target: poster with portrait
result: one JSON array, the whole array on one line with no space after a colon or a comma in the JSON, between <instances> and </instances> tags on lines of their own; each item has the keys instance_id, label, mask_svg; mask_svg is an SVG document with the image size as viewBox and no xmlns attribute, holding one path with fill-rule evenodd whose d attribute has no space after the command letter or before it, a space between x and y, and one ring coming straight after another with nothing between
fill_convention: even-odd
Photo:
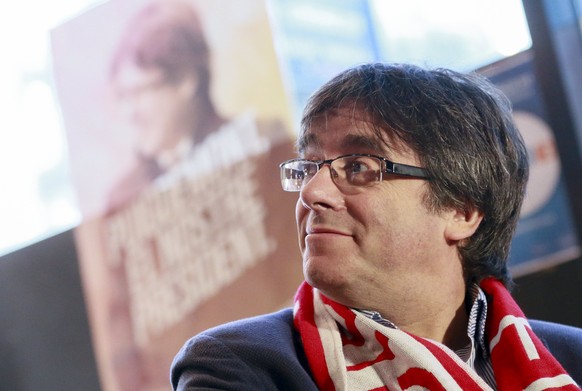
<instances>
[{"instance_id":1,"label":"poster with portrait","mask_svg":"<svg viewBox=\"0 0 582 391\"><path fill-rule=\"evenodd\" d=\"M566 191L564 178L562 173L560 157L555 142L554 132L548 124L548 116L534 71L531 51L525 51L502 60L480 70L504 92L512 102L514 119L527 147L530 164L530 175L525 199L522 208L520 218L512 244L509 260L510 269L514 278L578 258L581 252L571 215L570 206Z\"/></svg>"},{"instance_id":2,"label":"poster with portrait","mask_svg":"<svg viewBox=\"0 0 582 391\"><path fill-rule=\"evenodd\" d=\"M102 388L106 391L168 391L169 364L187 338L207 328L231 320L276 310L292 303L293 295L302 278L293 210L298 195L282 192L277 164L293 156L293 117L279 71L264 0L115 0L104 3L54 29L51 36L54 74L64 124L68 135L71 174L84 220L75 231L85 296Z\"/></svg>"}]
</instances>

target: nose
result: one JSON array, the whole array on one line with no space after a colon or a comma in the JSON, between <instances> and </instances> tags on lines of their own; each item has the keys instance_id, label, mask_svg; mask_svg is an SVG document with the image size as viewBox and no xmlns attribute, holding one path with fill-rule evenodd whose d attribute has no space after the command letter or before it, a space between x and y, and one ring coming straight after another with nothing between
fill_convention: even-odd
<instances>
[{"instance_id":1,"label":"nose","mask_svg":"<svg viewBox=\"0 0 582 391\"><path fill-rule=\"evenodd\" d=\"M324 164L318 171L306 184L304 184L300 192L300 201L305 208L314 210L317 209L329 209L340 210L344 205L344 201L343 194L336 185L332 179L332 174L330 164Z\"/></svg>"}]
</instances>

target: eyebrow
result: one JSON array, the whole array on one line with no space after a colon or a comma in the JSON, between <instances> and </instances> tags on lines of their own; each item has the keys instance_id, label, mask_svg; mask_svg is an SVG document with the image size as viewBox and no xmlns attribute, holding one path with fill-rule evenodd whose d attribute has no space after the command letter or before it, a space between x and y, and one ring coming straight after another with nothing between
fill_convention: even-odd
<instances>
[{"instance_id":1,"label":"eyebrow","mask_svg":"<svg viewBox=\"0 0 582 391\"><path fill-rule=\"evenodd\" d=\"M372 138L367 136L355 134L347 134L341 142L340 147L343 150L347 151L354 149L371 151L377 153L384 153L385 151L382 147L381 141L376 138ZM302 136L297 143L297 150L301 155L308 149L313 149L317 150L322 148L321 144L317 136L311 132Z\"/></svg>"},{"instance_id":2,"label":"eyebrow","mask_svg":"<svg viewBox=\"0 0 582 391\"><path fill-rule=\"evenodd\" d=\"M342 149L356 148L361 149L371 150L375 152L383 152L381 145L379 140L366 136L354 134L348 134L343 140L341 145Z\"/></svg>"},{"instance_id":3,"label":"eyebrow","mask_svg":"<svg viewBox=\"0 0 582 391\"><path fill-rule=\"evenodd\" d=\"M296 147L299 154L302 154L310 147L316 146L316 149L319 145L319 142L317 137L313 134L311 133L307 133L309 134L304 134L297 140Z\"/></svg>"}]
</instances>

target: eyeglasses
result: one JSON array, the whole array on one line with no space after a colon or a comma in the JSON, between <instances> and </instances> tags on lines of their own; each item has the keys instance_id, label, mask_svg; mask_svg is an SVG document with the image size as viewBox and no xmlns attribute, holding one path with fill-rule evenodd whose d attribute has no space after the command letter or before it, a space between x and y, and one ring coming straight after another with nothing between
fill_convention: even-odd
<instances>
[{"instance_id":1,"label":"eyeglasses","mask_svg":"<svg viewBox=\"0 0 582 391\"><path fill-rule=\"evenodd\" d=\"M295 192L300 191L315 175L323 165L329 164L331 177L333 181L340 190L346 191L369 186L382 181L385 174L424 179L429 179L426 169L405 164L395 163L383 157L366 154L349 154L332 159L317 161L302 159L292 159L279 164L283 191Z\"/></svg>"}]
</instances>

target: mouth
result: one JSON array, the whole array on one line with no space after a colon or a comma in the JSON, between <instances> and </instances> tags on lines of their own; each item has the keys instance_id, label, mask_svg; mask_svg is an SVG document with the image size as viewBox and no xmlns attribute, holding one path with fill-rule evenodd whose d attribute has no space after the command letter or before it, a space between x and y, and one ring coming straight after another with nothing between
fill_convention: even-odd
<instances>
[{"instance_id":1,"label":"mouth","mask_svg":"<svg viewBox=\"0 0 582 391\"><path fill-rule=\"evenodd\" d=\"M306 231L307 236L308 235L331 235L348 236L352 236L352 235L342 230L330 227L320 227L314 226L316 227L308 227Z\"/></svg>"}]
</instances>

